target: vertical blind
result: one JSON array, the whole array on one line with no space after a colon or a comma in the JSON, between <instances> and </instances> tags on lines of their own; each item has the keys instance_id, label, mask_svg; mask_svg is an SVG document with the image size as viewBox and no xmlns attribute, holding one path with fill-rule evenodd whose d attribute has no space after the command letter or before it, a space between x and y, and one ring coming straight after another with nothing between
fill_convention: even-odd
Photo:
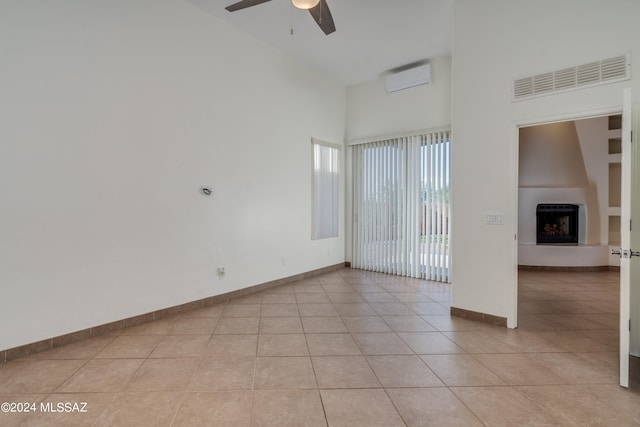
<instances>
[{"instance_id":1,"label":"vertical blind","mask_svg":"<svg viewBox=\"0 0 640 427\"><path fill-rule=\"evenodd\" d=\"M450 165L450 140L448 130L352 145L354 202L353 253L352 267L361 269L439 281L448 282L451 262L449 247L450 224L449 217L450 208L449 187Z\"/></svg>"},{"instance_id":2,"label":"vertical blind","mask_svg":"<svg viewBox=\"0 0 640 427\"><path fill-rule=\"evenodd\" d=\"M320 239L334 237L338 237L339 225L339 149L332 144L313 139L312 142L312 174L312 194L313 218L312 239Z\"/></svg>"}]
</instances>

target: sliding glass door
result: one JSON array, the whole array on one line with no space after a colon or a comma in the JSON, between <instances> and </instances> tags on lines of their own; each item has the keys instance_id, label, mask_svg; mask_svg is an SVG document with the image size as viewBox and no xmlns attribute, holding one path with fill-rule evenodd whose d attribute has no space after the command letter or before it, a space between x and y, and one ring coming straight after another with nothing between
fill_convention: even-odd
<instances>
[{"instance_id":1,"label":"sliding glass door","mask_svg":"<svg viewBox=\"0 0 640 427\"><path fill-rule=\"evenodd\" d=\"M450 150L449 132L434 132L353 145L354 225L352 267L368 270L448 282L450 265L449 246L450 225L449 220L450 204L449 200Z\"/></svg>"}]
</instances>

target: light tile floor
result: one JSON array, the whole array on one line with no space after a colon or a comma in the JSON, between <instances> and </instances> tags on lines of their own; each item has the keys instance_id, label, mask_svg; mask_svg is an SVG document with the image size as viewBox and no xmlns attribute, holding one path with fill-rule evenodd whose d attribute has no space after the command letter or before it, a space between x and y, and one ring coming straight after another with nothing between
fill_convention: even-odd
<instances>
[{"instance_id":1,"label":"light tile floor","mask_svg":"<svg viewBox=\"0 0 640 427\"><path fill-rule=\"evenodd\" d=\"M519 283L519 330L510 330L449 316L450 285L345 269L196 311L65 346L0 366L0 402L35 404L35 413L0 413L0 426L195 426L506 426L529 425L562 426L617 426L640 425L640 397L635 386L626 391L618 385L618 273L557 273L521 271ZM41 409L58 409L58 403L87 403L86 412L48 412Z\"/></svg>"}]
</instances>

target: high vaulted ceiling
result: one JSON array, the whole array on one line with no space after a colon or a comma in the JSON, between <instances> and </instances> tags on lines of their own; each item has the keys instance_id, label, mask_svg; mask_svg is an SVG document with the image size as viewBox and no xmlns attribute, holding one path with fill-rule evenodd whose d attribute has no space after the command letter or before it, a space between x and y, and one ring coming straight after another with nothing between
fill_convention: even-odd
<instances>
[{"instance_id":1,"label":"high vaulted ceiling","mask_svg":"<svg viewBox=\"0 0 640 427\"><path fill-rule=\"evenodd\" d=\"M452 0L327 0L337 29L334 33L327 36L322 32L308 12L294 8L289 0L275 0L235 12L229 12L224 9L238 0L186 0L202 10L224 20L283 51L287 52L310 64L347 85L351 85L372 80L393 69L439 56L451 55L451 28Z\"/></svg>"}]
</instances>

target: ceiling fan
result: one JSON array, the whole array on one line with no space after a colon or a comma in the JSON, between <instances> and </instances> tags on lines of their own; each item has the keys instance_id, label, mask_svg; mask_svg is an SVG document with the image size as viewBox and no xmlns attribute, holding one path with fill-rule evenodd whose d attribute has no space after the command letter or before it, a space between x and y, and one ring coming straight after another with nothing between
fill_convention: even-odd
<instances>
[{"instance_id":1,"label":"ceiling fan","mask_svg":"<svg viewBox=\"0 0 640 427\"><path fill-rule=\"evenodd\" d=\"M318 25L323 31L327 35L335 31L336 29L330 10L325 0L292 0L292 4L296 7L300 9L308 10ZM272 0L242 0L225 8L227 11L232 12L265 3Z\"/></svg>"}]
</instances>

